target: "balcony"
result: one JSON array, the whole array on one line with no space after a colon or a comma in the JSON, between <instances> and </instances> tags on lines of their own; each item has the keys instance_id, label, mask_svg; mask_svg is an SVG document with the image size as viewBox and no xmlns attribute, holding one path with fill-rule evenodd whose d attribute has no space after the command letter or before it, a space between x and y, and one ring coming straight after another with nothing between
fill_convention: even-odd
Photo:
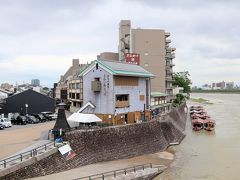
<instances>
[{"instance_id":1,"label":"balcony","mask_svg":"<svg viewBox=\"0 0 240 180\"><path fill-rule=\"evenodd\" d=\"M166 44L167 44L171 43L171 39L166 39Z\"/></svg>"},{"instance_id":2,"label":"balcony","mask_svg":"<svg viewBox=\"0 0 240 180\"><path fill-rule=\"evenodd\" d=\"M168 52L166 56L166 58L170 59L174 59L175 57L175 53L170 53Z\"/></svg>"},{"instance_id":3,"label":"balcony","mask_svg":"<svg viewBox=\"0 0 240 180\"><path fill-rule=\"evenodd\" d=\"M167 49L166 47L166 52L169 53L170 53L176 50L176 48L172 48L168 47Z\"/></svg>"},{"instance_id":4,"label":"balcony","mask_svg":"<svg viewBox=\"0 0 240 180\"><path fill-rule=\"evenodd\" d=\"M174 82L174 81L171 75L166 75L165 80L166 78L166 81L170 82Z\"/></svg>"},{"instance_id":5,"label":"balcony","mask_svg":"<svg viewBox=\"0 0 240 180\"><path fill-rule=\"evenodd\" d=\"M170 32L165 32L165 37L169 37L170 36Z\"/></svg>"},{"instance_id":6,"label":"balcony","mask_svg":"<svg viewBox=\"0 0 240 180\"><path fill-rule=\"evenodd\" d=\"M129 101L116 101L115 107L118 108L130 107L129 106Z\"/></svg>"},{"instance_id":7,"label":"balcony","mask_svg":"<svg viewBox=\"0 0 240 180\"><path fill-rule=\"evenodd\" d=\"M172 69L167 69L166 74L168 75L172 75L173 73Z\"/></svg>"},{"instance_id":8,"label":"balcony","mask_svg":"<svg viewBox=\"0 0 240 180\"><path fill-rule=\"evenodd\" d=\"M172 62L168 62L167 60L166 65L166 67L172 67L176 65Z\"/></svg>"},{"instance_id":9,"label":"balcony","mask_svg":"<svg viewBox=\"0 0 240 180\"><path fill-rule=\"evenodd\" d=\"M171 48L168 47L167 49L166 47L166 51L167 53L171 53L171 51L172 53Z\"/></svg>"},{"instance_id":10,"label":"balcony","mask_svg":"<svg viewBox=\"0 0 240 180\"><path fill-rule=\"evenodd\" d=\"M172 90L173 88L173 86L170 86L166 87L166 90Z\"/></svg>"}]
</instances>

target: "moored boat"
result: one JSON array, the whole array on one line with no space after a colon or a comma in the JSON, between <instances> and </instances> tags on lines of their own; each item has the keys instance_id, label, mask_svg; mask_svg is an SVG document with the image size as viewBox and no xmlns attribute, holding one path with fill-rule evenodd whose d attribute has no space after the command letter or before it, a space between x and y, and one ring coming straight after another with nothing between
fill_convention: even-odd
<instances>
[{"instance_id":1,"label":"moored boat","mask_svg":"<svg viewBox=\"0 0 240 180\"><path fill-rule=\"evenodd\" d=\"M213 131L215 128L215 121L209 118L205 120L204 125L204 130L211 131Z\"/></svg>"},{"instance_id":2,"label":"moored boat","mask_svg":"<svg viewBox=\"0 0 240 180\"><path fill-rule=\"evenodd\" d=\"M193 119L192 122L192 129L195 131L199 131L203 129L203 124L204 124L202 119L198 118L199 119Z\"/></svg>"},{"instance_id":3,"label":"moored boat","mask_svg":"<svg viewBox=\"0 0 240 180\"><path fill-rule=\"evenodd\" d=\"M209 131L213 131L215 127L215 122L206 112L203 108L202 106L191 106L190 109L190 115L192 122L192 129L196 131L199 131L203 129Z\"/></svg>"}]
</instances>

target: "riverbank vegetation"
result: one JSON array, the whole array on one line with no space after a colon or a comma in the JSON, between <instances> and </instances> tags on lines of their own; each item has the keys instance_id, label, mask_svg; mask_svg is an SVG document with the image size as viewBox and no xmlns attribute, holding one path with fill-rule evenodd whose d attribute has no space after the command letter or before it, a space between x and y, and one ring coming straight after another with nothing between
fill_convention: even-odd
<instances>
[{"instance_id":1,"label":"riverbank vegetation","mask_svg":"<svg viewBox=\"0 0 240 180\"><path fill-rule=\"evenodd\" d=\"M194 93L219 93L234 94L240 94L240 90L238 89L225 89L221 90L221 89L212 90L208 90L196 89L192 89L191 92Z\"/></svg>"},{"instance_id":2,"label":"riverbank vegetation","mask_svg":"<svg viewBox=\"0 0 240 180\"><path fill-rule=\"evenodd\" d=\"M204 104L214 104L212 103L208 100L203 98L196 98L198 99L194 98L190 98L190 101Z\"/></svg>"}]
</instances>

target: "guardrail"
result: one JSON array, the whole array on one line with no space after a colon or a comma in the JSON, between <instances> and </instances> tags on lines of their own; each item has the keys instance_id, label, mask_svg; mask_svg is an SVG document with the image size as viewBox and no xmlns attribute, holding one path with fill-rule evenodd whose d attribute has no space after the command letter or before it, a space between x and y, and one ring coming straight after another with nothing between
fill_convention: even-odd
<instances>
[{"instance_id":1,"label":"guardrail","mask_svg":"<svg viewBox=\"0 0 240 180\"><path fill-rule=\"evenodd\" d=\"M159 173L161 171L162 171L161 167L166 167L163 165L158 165L154 166L150 163L151 164L146 164L134 166L122 169L120 169L99 174L92 175L79 178L73 179L76 180L81 180L86 179L90 180L99 179L105 180L103 179L108 178L112 177L115 178L120 175L127 175L128 173L132 173L140 170L144 170L150 168L157 168Z\"/></svg>"},{"instance_id":2,"label":"guardrail","mask_svg":"<svg viewBox=\"0 0 240 180\"><path fill-rule=\"evenodd\" d=\"M14 156L1 160L0 161L0 169L5 168L7 168L9 164L10 165L13 165L23 161L23 160L33 157L46 151L52 149L51 146L55 147L55 142L50 142L48 143L47 143L36 148L30 150L23 153L18 154Z\"/></svg>"}]
</instances>

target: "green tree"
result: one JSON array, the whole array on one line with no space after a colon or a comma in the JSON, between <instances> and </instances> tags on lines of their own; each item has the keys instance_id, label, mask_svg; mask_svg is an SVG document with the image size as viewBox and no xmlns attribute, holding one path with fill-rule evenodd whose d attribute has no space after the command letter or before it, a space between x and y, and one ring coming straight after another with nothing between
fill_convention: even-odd
<instances>
[{"instance_id":1,"label":"green tree","mask_svg":"<svg viewBox=\"0 0 240 180\"><path fill-rule=\"evenodd\" d=\"M183 87L183 89L184 87L183 92L188 94L188 96L191 90L191 87L190 86L192 83L190 79L190 75L188 71L183 71L185 72L177 72L173 74L173 78L174 82L173 81L173 86Z\"/></svg>"},{"instance_id":2,"label":"green tree","mask_svg":"<svg viewBox=\"0 0 240 180\"><path fill-rule=\"evenodd\" d=\"M173 100L172 105L173 107L177 107L178 106L184 102L186 97L185 96L181 94L177 94L176 97L177 98Z\"/></svg>"}]
</instances>

